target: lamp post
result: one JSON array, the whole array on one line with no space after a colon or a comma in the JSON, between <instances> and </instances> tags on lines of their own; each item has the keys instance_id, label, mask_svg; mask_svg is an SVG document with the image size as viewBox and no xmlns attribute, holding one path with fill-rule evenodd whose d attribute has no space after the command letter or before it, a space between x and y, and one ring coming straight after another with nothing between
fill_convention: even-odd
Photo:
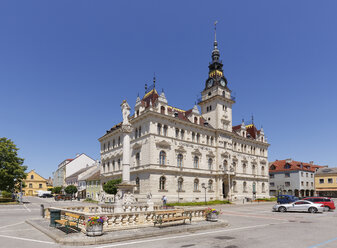
<instances>
[{"instance_id":1,"label":"lamp post","mask_svg":"<svg viewBox=\"0 0 337 248\"><path fill-rule=\"evenodd\" d=\"M205 204L207 202L206 199L207 199L206 194L206 188L205 183L200 184L202 185L202 187L205 191Z\"/></svg>"}]
</instances>

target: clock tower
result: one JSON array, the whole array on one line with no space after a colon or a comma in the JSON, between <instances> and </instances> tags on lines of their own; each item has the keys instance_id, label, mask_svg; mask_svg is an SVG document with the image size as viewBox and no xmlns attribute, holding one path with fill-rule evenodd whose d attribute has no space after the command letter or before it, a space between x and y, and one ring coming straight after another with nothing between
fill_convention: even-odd
<instances>
[{"instance_id":1,"label":"clock tower","mask_svg":"<svg viewBox=\"0 0 337 248\"><path fill-rule=\"evenodd\" d=\"M232 104L235 102L231 96L231 92L227 86L228 82L223 73L223 65L220 59L220 53L218 49L218 44L216 38L216 22L215 24L215 33L214 48L212 52L212 61L209 65L209 70L208 77L205 83L205 88L201 93L202 97L199 103L201 110L202 115L205 119L213 128L217 129L221 129L229 131L233 130L232 129Z\"/></svg>"}]
</instances>

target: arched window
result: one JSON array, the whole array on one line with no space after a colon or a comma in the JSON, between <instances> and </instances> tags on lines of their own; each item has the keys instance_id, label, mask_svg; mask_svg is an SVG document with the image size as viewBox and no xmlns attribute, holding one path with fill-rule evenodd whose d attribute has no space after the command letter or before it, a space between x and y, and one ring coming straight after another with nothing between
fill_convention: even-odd
<instances>
[{"instance_id":1,"label":"arched window","mask_svg":"<svg viewBox=\"0 0 337 248\"><path fill-rule=\"evenodd\" d=\"M245 163L243 165L243 173L246 173L246 169L247 167Z\"/></svg>"},{"instance_id":2,"label":"arched window","mask_svg":"<svg viewBox=\"0 0 337 248\"><path fill-rule=\"evenodd\" d=\"M139 192L140 188L140 181L139 177L136 177L135 184L136 182L136 188Z\"/></svg>"},{"instance_id":3,"label":"arched window","mask_svg":"<svg viewBox=\"0 0 337 248\"><path fill-rule=\"evenodd\" d=\"M180 137L179 136L179 129L177 127L175 131L176 138Z\"/></svg>"},{"instance_id":4,"label":"arched window","mask_svg":"<svg viewBox=\"0 0 337 248\"><path fill-rule=\"evenodd\" d=\"M103 169L103 173L105 173L105 164L104 162L102 169Z\"/></svg>"},{"instance_id":5,"label":"arched window","mask_svg":"<svg viewBox=\"0 0 337 248\"><path fill-rule=\"evenodd\" d=\"M108 150L110 150L110 140L108 143Z\"/></svg>"},{"instance_id":6,"label":"arched window","mask_svg":"<svg viewBox=\"0 0 337 248\"><path fill-rule=\"evenodd\" d=\"M197 124L198 122L198 121L197 117L194 117L194 123Z\"/></svg>"},{"instance_id":7,"label":"arched window","mask_svg":"<svg viewBox=\"0 0 337 248\"><path fill-rule=\"evenodd\" d=\"M167 134L168 126L166 125L164 125L163 130L163 135L166 136L167 136Z\"/></svg>"},{"instance_id":8,"label":"arched window","mask_svg":"<svg viewBox=\"0 0 337 248\"><path fill-rule=\"evenodd\" d=\"M120 146L121 142L121 140L119 136L118 138L118 146Z\"/></svg>"},{"instance_id":9,"label":"arched window","mask_svg":"<svg viewBox=\"0 0 337 248\"><path fill-rule=\"evenodd\" d=\"M161 106L161 114L165 114L165 107L163 106Z\"/></svg>"},{"instance_id":10,"label":"arched window","mask_svg":"<svg viewBox=\"0 0 337 248\"><path fill-rule=\"evenodd\" d=\"M209 143L209 136L207 134L206 141L207 146Z\"/></svg>"},{"instance_id":11,"label":"arched window","mask_svg":"<svg viewBox=\"0 0 337 248\"><path fill-rule=\"evenodd\" d=\"M199 181L200 180L196 179L194 181L194 191L199 191Z\"/></svg>"},{"instance_id":12,"label":"arched window","mask_svg":"<svg viewBox=\"0 0 337 248\"><path fill-rule=\"evenodd\" d=\"M183 159L183 155L182 154L178 154L177 159L177 166L181 168L182 166Z\"/></svg>"},{"instance_id":13,"label":"arched window","mask_svg":"<svg viewBox=\"0 0 337 248\"><path fill-rule=\"evenodd\" d=\"M208 161L208 166L209 170L212 170L212 166L213 162L212 158L209 158Z\"/></svg>"},{"instance_id":14,"label":"arched window","mask_svg":"<svg viewBox=\"0 0 337 248\"><path fill-rule=\"evenodd\" d=\"M261 175L264 175L265 173L265 169L263 165L261 168Z\"/></svg>"},{"instance_id":15,"label":"arched window","mask_svg":"<svg viewBox=\"0 0 337 248\"><path fill-rule=\"evenodd\" d=\"M180 193L183 189L183 179L181 176L178 180L178 190Z\"/></svg>"},{"instance_id":16,"label":"arched window","mask_svg":"<svg viewBox=\"0 0 337 248\"><path fill-rule=\"evenodd\" d=\"M197 143L201 142L200 141L200 134L198 132L197 137Z\"/></svg>"},{"instance_id":17,"label":"arched window","mask_svg":"<svg viewBox=\"0 0 337 248\"><path fill-rule=\"evenodd\" d=\"M233 191L236 192L237 192L237 185L236 181L233 181Z\"/></svg>"},{"instance_id":18,"label":"arched window","mask_svg":"<svg viewBox=\"0 0 337 248\"><path fill-rule=\"evenodd\" d=\"M110 172L110 162L111 161L107 162L107 172Z\"/></svg>"},{"instance_id":19,"label":"arched window","mask_svg":"<svg viewBox=\"0 0 337 248\"><path fill-rule=\"evenodd\" d=\"M31 182L29 185L29 188L32 188L33 187Z\"/></svg>"},{"instance_id":20,"label":"arched window","mask_svg":"<svg viewBox=\"0 0 337 248\"><path fill-rule=\"evenodd\" d=\"M211 137L211 145L213 145L214 139L215 138Z\"/></svg>"},{"instance_id":21,"label":"arched window","mask_svg":"<svg viewBox=\"0 0 337 248\"><path fill-rule=\"evenodd\" d=\"M31 179L34 179L34 175L31 175Z\"/></svg>"},{"instance_id":22,"label":"arched window","mask_svg":"<svg viewBox=\"0 0 337 248\"><path fill-rule=\"evenodd\" d=\"M209 191L213 191L213 180L209 180L208 183L208 189Z\"/></svg>"},{"instance_id":23,"label":"arched window","mask_svg":"<svg viewBox=\"0 0 337 248\"><path fill-rule=\"evenodd\" d=\"M161 176L159 182L159 189L161 190L165 190L165 188L166 178L163 176Z\"/></svg>"},{"instance_id":24,"label":"arched window","mask_svg":"<svg viewBox=\"0 0 337 248\"><path fill-rule=\"evenodd\" d=\"M228 163L226 159L223 161L224 172L225 171L229 170L228 169L227 167Z\"/></svg>"},{"instance_id":25,"label":"arched window","mask_svg":"<svg viewBox=\"0 0 337 248\"><path fill-rule=\"evenodd\" d=\"M262 193L265 193L265 183L262 183Z\"/></svg>"},{"instance_id":26,"label":"arched window","mask_svg":"<svg viewBox=\"0 0 337 248\"><path fill-rule=\"evenodd\" d=\"M161 135L161 130L162 126L159 122L157 125L157 131L158 135Z\"/></svg>"},{"instance_id":27,"label":"arched window","mask_svg":"<svg viewBox=\"0 0 337 248\"><path fill-rule=\"evenodd\" d=\"M184 139L184 130L181 130L181 139Z\"/></svg>"},{"instance_id":28,"label":"arched window","mask_svg":"<svg viewBox=\"0 0 337 248\"><path fill-rule=\"evenodd\" d=\"M140 162L140 153L138 153L140 152L136 153L136 165L139 166Z\"/></svg>"},{"instance_id":29,"label":"arched window","mask_svg":"<svg viewBox=\"0 0 337 248\"><path fill-rule=\"evenodd\" d=\"M138 129L136 127L135 132L135 138L138 138Z\"/></svg>"},{"instance_id":30,"label":"arched window","mask_svg":"<svg viewBox=\"0 0 337 248\"><path fill-rule=\"evenodd\" d=\"M113 149L115 146L115 138L113 141Z\"/></svg>"},{"instance_id":31,"label":"arched window","mask_svg":"<svg viewBox=\"0 0 337 248\"><path fill-rule=\"evenodd\" d=\"M122 160L118 159L118 170L121 170L121 161Z\"/></svg>"},{"instance_id":32,"label":"arched window","mask_svg":"<svg viewBox=\"0 0 337 248\"><path fill-rule=\"evenodd\" d=\"M196 133L192 132L192 139L193 143L195 139L195 134Z\"/></svg>"},{"instance_id":33,"label":"arched window","mask_svg":"<svg viewBox=\"0 0 337 248\"><path fill-rule=\"evenodd\" d=\"M194 158L194 168L199 168L199 158L200 157L196 156Z\"/></svg>"},{"instance_id":34,"label":"arched window","mask_svg":"<svg viewBox=\"0 0 337 248\"><path fill-rule=\"evenodd\" d=\"M243 192L247 192L247 183L245 182L243 182Z\"/></svg>"},{"instance_id":35,"label":"arched window","mask_svg":"<svg viewBox=\"0 0 337 248\"><path fill-rule=\"evenodd\" d=\"M113 160L112 164L112 168L114 172L116 170L115 165L115 160Z\"/></svg>"},{"instance_id":36,"label":"arched window","mask_svg":"<svg viewBox=\"0 0 337 248\"><path fill-rule=\"evenodd\" d=\"M165 165L166 159L166 153L163 151L161 151L159 155L159 159L160 165Z\"/></svg>"},{"instance_id":37,"label":"arched window","mask_svg":"<svg viewBox=\"0 0 337 248\"><path fill-rule=\"evenodd\" d=\"M138 137L141 137L141 127L139 127L138 133Z\"/></svg>"},{"instance_id":38,"label":"arched window","mask_svg":"<svg viewBox=\"0 0 337 248\"><path fill-rule=\"evenodd\" d=\"M234 171L236 171L236 162L234 162L232 163Z\"/></svg>"},{"instance_id":39,"label":"arched window","mask_svg":"<svg viewBox=\"0 0 337 248\"><path fill-rule=\"evenodd\" d=\"M254 174L255 176L256 172L256 166L254 165L252 165L252 174Z\"/></svg>"}]
</instances>

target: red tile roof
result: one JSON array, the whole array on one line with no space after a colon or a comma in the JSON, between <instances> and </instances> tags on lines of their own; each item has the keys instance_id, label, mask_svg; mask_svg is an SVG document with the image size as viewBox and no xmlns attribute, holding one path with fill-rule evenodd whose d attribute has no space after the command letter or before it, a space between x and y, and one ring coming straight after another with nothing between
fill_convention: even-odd
<instances>
[{"instance_id":1,"label":"red tile roof","mask_svg":"<svg viewBox=\"0 0 337 248\"><path fill-rule=\"evenodd\" d=\"M270 163L269 170L269 172L277 172L296 171L303 171L314 172L319 168L323 168L323 166L315 165L308 163L297 161L288 161L287 163L287 160L277 160L275 161ZM274 168L274 169L271 168L275 167Z\"/></svg>"}]
</instances>

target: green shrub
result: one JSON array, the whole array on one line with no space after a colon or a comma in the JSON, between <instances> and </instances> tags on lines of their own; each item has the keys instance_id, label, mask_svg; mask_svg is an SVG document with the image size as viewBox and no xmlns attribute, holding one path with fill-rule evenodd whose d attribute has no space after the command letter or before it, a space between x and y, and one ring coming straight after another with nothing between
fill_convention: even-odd
<instances>
[{"instance_id":1,"label":"green shrub","mask_svg":"<svg viewBox=\"0 0 337 248\"><path fill-rule=\"evenodd\" d=\"M189 202L177 203L179 202L173 203L169 203L165 205L169 206L199 206L210 205L227 204L231 204L231 202L226 200L222 201L223 200L215 200L213 201L209 201L205 203L206 202Z\"/></svg>"},{"instance_id":2,"label":"green shrub","mask_svg":"<svg viewBox=\"0 0 337 248\"><path fill-rule=\"evenodd\" d=\"M83 201L85 202L94 203L98 203L98 201L96 201L90 198L87 198Z\"/></svg>"},{"instance_id":3,"label":"green shrub","mask_svg":"<svg viewBox=\"0 0 337 248\"><path fill-rule=\"evenodd\" d=\"M277 198L273 197L269 198L258 198L254 201L263 201L270 202L277 201Z\"/></svg>"},{"instance_id":4,"label":"green shrub","mask_svg":"<svg viewBox=\"0 0 337 248\"><path fill-rule=\"evenodd\" d=\"M5 198L12 198L12 193L7 191L2 191L2 197Z\"/></svg>"},{"instance_id":5,"label":"green shrub","mask_svg":"<svg viewBox=\"0 0 337 248\"><path fill-rule=\"evenodd\" d=\"M0 203L11 202L13 202L12 198L0 198Z\"/></svg>"}]
</instances>

